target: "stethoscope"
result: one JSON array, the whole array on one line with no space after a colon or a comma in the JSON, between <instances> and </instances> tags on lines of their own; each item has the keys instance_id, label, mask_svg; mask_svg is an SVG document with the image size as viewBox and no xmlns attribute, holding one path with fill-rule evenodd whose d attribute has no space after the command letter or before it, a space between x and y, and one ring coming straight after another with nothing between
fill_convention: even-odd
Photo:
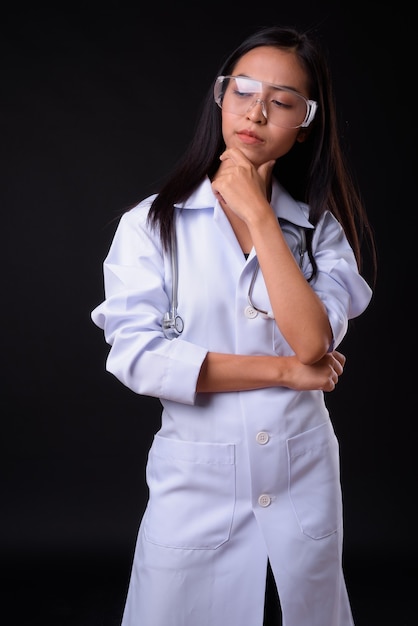
<instances>
[{"instance_id":1,"label":"stethoscope","mask_svg":"<svg viewBox=\"0 0 418 626\"><path fill-rule=\"evenodd\" d=\"M171 309L164 314L162 325L165 336L170 339L180 336L184 328L184 321L177 311L178 305L178 261L176 231L174 224L171 233L171 246L170 250L172 274L172 284ZM257 259L256 263L250 283L247 296L248 305L244 312L247 318L253 318L260 314L262 318L269 319L274 319L273 313L259 308L255 305L252 298L255 283L260 267ZM300 235L299 260L299 267L302 268L303 261L306 250L306 236L304 228L299 227Z\"/></svg>"},{"instance_id":2,"label":"stethoscope","mask_svg":"<svg viewBox=\"0 0 418 626\"><path fill-rule=\"evenodd\" d=\"M177 338L183 331L184 327L184 322L181 316L179 316L177 312L178 300L178 264L177 245L175 224L173 224L171 231L171 245L170 249L172 273L172 286L171 309L164 314L162 325L165 336L169 339Z\"/></svg>"}]
</instances>

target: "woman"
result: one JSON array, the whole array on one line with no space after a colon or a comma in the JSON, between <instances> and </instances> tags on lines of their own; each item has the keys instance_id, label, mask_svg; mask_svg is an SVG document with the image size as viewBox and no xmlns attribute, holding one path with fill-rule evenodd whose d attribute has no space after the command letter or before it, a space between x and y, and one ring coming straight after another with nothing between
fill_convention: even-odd
<instances>
[{"instance_id":1,"label":"woman","mask_svg":"<svg viewBox=\"0 0 418 626\"><path fill-rule=\"evenodd\" d=\"M271 566L278 592L285 626L351 626L353 622L342 571L342 512L338 445L324 400L324 392L334 390L346 359L337 349L348 329L348 320L361 314L370 302L372 290L361 274L361 233L367 233L374 248L366 213L347 169L339 140L330 77L323 54L309 35L287 28L269 27L250 35L225 61L207 95L194 138L162 190L122 215L104 265L105 299L92 313L93 321L103 330L110 347L106 368L135 393L158 397L162 404L161 426L150 449L147 467L149 501L140 526L122 626L262 626L267 568Z\"/></svg>"}]
</instances>

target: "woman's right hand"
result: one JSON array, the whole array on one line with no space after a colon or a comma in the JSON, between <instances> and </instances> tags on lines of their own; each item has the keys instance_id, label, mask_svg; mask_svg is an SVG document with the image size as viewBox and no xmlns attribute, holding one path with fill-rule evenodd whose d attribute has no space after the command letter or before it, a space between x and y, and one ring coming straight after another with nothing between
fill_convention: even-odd
<instances>
[{"instance_id":1,"label":"woman's right hand","mask_svg":"<svg viewBox=\"0 0 418 626\"><path fill-rule=\"evenodd\" d=\"M291 366L286 376L289 380L284 384L282 379L280 384L299 391L308 390L321 390L326 392L333 391L339 379L343 372L346 358L343 354L335 350L323 356L320 360L313 364L308 365L302 364L295 356L287 357ZM284 373L281 367L281 379Z\"/></svg>"}]
</instances>

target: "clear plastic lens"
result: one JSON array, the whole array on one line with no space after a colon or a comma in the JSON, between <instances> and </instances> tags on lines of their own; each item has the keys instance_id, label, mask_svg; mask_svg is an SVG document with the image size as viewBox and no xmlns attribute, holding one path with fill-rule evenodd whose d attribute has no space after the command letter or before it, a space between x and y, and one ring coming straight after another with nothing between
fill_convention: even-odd
<instances>
[{"instance_id":1,"label":"clear plastic lens","mask_svg":"<svg viewBox=\"0 0 418 626\"><path fill-rule=\"evenodd\" d=\"M309 125L313 118L316 110L316 103L288 88L259 81L247 77L219 76L215 83L214 90L214 97L217 104L226 112L238 115L246 115L254 106L261 105L264 116L273 124L285 128L296 128Z\"/></svg>"}]
</instances>

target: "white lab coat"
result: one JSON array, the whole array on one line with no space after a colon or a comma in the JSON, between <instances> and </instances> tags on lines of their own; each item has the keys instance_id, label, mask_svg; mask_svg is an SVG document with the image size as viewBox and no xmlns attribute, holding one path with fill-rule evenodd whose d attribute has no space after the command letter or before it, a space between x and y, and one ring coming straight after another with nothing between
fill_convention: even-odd
<instances>
[{"instance_id":1,"label":"white lab coat","mask_svg":"<svg viewBox=\"0 0 418 626\"><path fill-rule=\"evenodd\" d=\"M285 388L198 395L195 390L200 367L208 351L243 354L289 355L293 353L273 319L249 315L247 295L256 260L254 249L247 261L207 179L184 204L176 208L178 249L178 311L185 323L181 337L167 340L162 333L162 317L170 309L172 277L170 255L163 254L158 234L149 230L145 221L152 196L122 216L104 264L105 299L92 313L92 320L103 330L110 347L106 369L136 393L160 398L163 406L161 424L150 449L147 466L149 501L141 521L122 626L262 626L267 557L271 563L280 596L284 626L353 626L341 565L342 549L342 512L338 444L321 391L300 392ZM348 329L348 320L361 314L370 302L371 290L358 272L356 262L339 223L327 212L314 230L313 249L320 270L312 286L327 307L336 348ZM298 258L299 233L295 225L310 227L307 205L297 202L275 181L271 203L286 232L289 245ZM253 302L258 308L270 310L266 287L259 271L253 292ZM303 273L310 276L310 262L305 254Z\"/></svg>"}]
</instances>

